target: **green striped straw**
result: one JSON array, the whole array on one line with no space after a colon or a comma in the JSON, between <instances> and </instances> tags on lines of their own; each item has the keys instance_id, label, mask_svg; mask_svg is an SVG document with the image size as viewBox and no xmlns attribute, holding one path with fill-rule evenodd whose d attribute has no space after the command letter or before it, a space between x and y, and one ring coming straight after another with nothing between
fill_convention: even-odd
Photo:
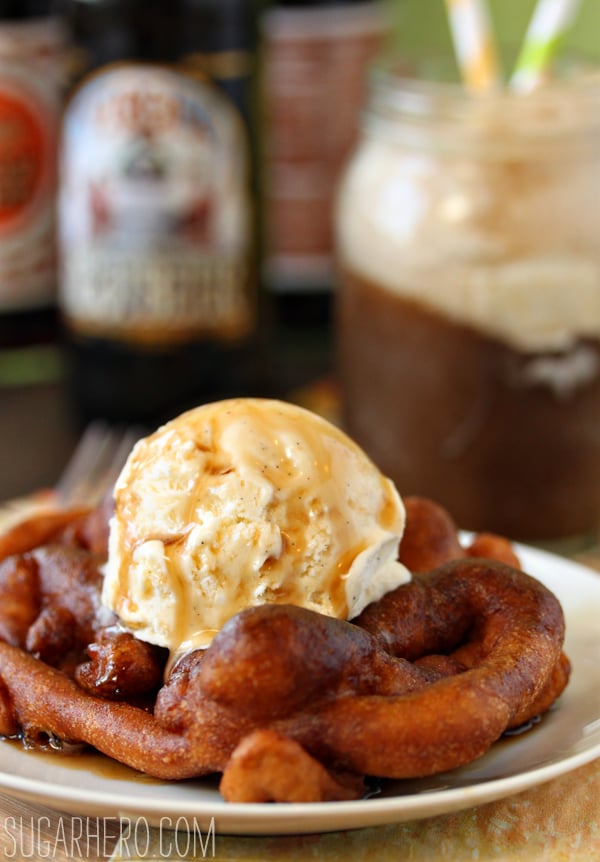
<instances>
[{"instance_id":1,"label":"green striped straw","mask_svg":"<svg viewBox=\"0 0 600 862\"><path fill-rule=\"evenodd\" d=\"M550 66L577 14L581 0L539 0L532 17L510 84L513 90L521 92L530 92L547 78Z\"/></svg>"}]
</instances>

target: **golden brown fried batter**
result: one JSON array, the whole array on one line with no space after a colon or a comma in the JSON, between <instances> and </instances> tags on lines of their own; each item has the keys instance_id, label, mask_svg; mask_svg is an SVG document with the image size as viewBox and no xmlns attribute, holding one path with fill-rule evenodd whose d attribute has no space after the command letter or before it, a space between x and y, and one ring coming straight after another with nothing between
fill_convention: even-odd
<instances>
[{"instance_id":1,"label":"golden brown fried batter","mask_svg":"<svg viewBox=\"0 0 600 862\"><path fill-rule=\"evenodd\" d=\"M520 568L520 561L511 544L507 539L490 533L481 533L476 536L466 550L467 556L496 560L516 568Z\"/></svg>"},{"instance_id":2,"label":"golden brown fried batter","mask_svg":"<svg viewBox=\"0 0 600 862\"><path fill-rule=\"evenodd\" d=\"M257 730L243 738L230 757L220 783L220 791L227 800L237 802L299 802L343 800L357 799L365 793L364 781L356 775L335 776L293 740L272 730Z\"/></svg>"},{"instance_id":3,"label":"golden brown fried batter","mask_svg":"<svg viewBox=\"0 0 600 862\"><path fill-rule=\"evenodd\" d=\"M520 563L511 543L506 539L491 533L479 533L468 546L462 547L459 541L457 526L447 511L438 504L429 499L410 495L404 501L406 512L406 525L400 548L400 559L412 573L427 572L447 561L467 556L496 560L519 569Z\"/></svg>"},{"instance_id":4,"label":"golden brown fried batter","mask_svg":"<svg viewBox=\"0 0 600 862\"><path fill-rule=\"evenodd\" d=\"M271 729L294 740L320 762L360 774L399 777L422 775L459 766L482 754L517 718L527 721L560 662L564 627L560 607L551 593L527 575L499 564L467 559L449 563L399 588L365 611L354 625L291 606L267 605L240 612L221 630L200 662L192 663L174 679L178 699L174 705L168 683L158 694L154 717L133 706L91 697L65 676L14 647L0 644L0 674L11 694L14 712L29 738L43 733L92 744L115 758L159 777L182 778L225 769L233 750L250 731ZM472 629L477 618L477 639L483 644L480 662L463 670L445 677L409 663L425 653L453 653ZM45 704L40 716L40 691Z\"/></svg>"},{"instance_id":5,"label":"golden brown fried batter","mask_svg":"<svg viewBox=\"0 0 600 862\"><path fill-rule=\"evenodd\" d=\"M18 721L12 706L12 700L8 689L0 678L0 736L9 737L16 736L20 729Z\"/></svg>"},{"instance_id":6,"label":"golden brown fried batter","mask_svg":"<svg viewBox=\"0 0 600 862\"><path fill-rule=\"evenodd\" d=\"M165 653L114 627L114 618L103 619L99 604L101 558L85 547L80 513L54 531L33 530L62 543L36 548L20 534L20 546L29 549L0 563L0 586L5 598L0 609L0 734L21 733L31 743L51 737L90 744L113 758L159 778L177 779L222 772L221 790L226 799L241 801L301 801L355 798L361 791L363 776L412 777L455 768L484 753L503 732L547 710L567 684L570 666L562 653L564 622L560 605L550 591L513 565L479 558L484 552L515 563L512 547L497 537L477 536L469 548L461 548L452 519L428 500L407 500L407 530L400 557L420 574L366 609L354 622L343 622L295 606L266 605L241 611L226 624L207 650L191 653L178 663L164 684ZM141 696L154 698L153 710L138 705Z\"/></svg>"},{"instance_id":7,"label":"golden brown fried batter","mask_svg":"<svg viewBox=\"0 0 600 862\"><path fill-rule=\"evenodd\" d=\"M0 536L0 561L8 557L25 553L43 545L54 542L60 542L61 538L65 531L73 532L76 524L90 515L92 510L86 508L64 510L60 509L44 511L28 518L18 523ZM68 545L73 541L67 540Z\"/></svg>"},{"instance_id":8,"label":"golden brown fried batter","mask_svg":"<svg viewBox=\"0 0 600 862\"><path fill-rule=\"evenodd\" d=\"M95 639L95 632L113 617L100 608L101 568L102 558L77 545L59 544L46 544L23 553L8 557L0 563L0 592L2 599L0 610L0 639L25 649L47 663L65 669L72 669L81 659L87 645ZM70 524L76 524L80 516L75 515ZM62 521L61 533L65 530L66 522Z\"/></svg>"},{"instance_id":9,"label":"golden brown fried batter","mask_svg":"<svg viewBox=\"0 0 600 862\"><path fill-rule=\"evenodd\" d=\"M88 660L77 667L75 671L75 679L81 688L96 696L118 700L129 699L155 692L161 684L166 658L164 651L134 637L131 633L119 630L116 626L100 630L96 641L87 646Z\"/></svg>"},{"instance_id":10,"label":"golden brown fried batter","mask_svg":"<svg viewBox=\"0 0 600 862\"><path fill-rule=\"evenodd\" d=\"M2 598L0 614L0 639L16 646L25 647L28 630L40 613L41 605L39 590L38 570L35 561L30 557L19 556L7 559L0 564L0 594Z\"/></svg>"},{"instance_id":11,"label":"golden brown fried batter","mask_svg":"<svg viewBox=\"0 0 600 862\"><path fill-rule=\"evenodd\" d=\"M449 560L462 558L465 554L459 542L456 526L449 513L442 507L427 498L412 496L404 499L406 514L406 523L400 546L399 560L413 573L426 572Z\"/></svg>"}]
</instances>

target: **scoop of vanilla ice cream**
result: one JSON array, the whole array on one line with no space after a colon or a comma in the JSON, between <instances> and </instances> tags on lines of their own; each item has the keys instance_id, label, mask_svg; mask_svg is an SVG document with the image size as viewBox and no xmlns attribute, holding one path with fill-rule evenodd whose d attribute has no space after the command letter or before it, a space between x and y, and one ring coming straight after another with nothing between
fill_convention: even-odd
<instances>
[{"instance_id":1,"label":"scoop of vanilla ice cream","mask_svg":"<svg viewBox=\"0 0 600 862\"><path fill-rule=\"evenodd\" d=\"M404 526L404 507L393 483L382 475L362 450L335 426L313 413L289 403L265 399L234 399L204 405L179 416L136 444L117 482L102 602L119 615L122 624L142 639L169 648L174 654L208 644L227 620L243 608L264 603L290 603L349 620L370 603L411 577L396 557Z\"/></svg>"}]
</instances>

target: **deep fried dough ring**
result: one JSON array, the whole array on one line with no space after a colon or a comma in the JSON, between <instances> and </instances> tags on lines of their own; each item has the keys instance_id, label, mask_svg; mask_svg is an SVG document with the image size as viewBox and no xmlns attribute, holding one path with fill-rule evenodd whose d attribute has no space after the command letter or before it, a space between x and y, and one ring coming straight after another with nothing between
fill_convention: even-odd
<instances>
[{"instance_id":1,"label":"deep fried dough ring","mask_svg":"<svg viewBox=\"0 0 600 862\"><path fill-rule=\"evenodd\" d=\"M326 707L323 744L352 769L387 777L410 777L426 775L463 765L486 751L507 728L533 717L538 709L542 692L548 701L548 685L553 680L558 687L550 695L553 702L567 681L556 672L557 666L565 668L562 656L564 620L560 605L552 593L534 579L503 564L474 559L452 561L390 593L364 611L355 622L383 640L388 651L411 660L425 654L452 651L469 632L478 644L479 664L469 666L467 653L456 653L467 666L467 671L441 680L420 691L384 703L379 699L356 698L350 716L349 704L341 699ZM377 728L386 728L386 744L374 750L367 740L376 739Z\"/></svg>"},{"instance_id":2,"label":"deep fried dough ring","mask_svg":"<svg viewBox=\"0 0 600 862\"><path fill-rule=\"evenodd\" d=\"M100 569L101 559L80 547L46 544L25 554L9 557L0 563L0 593L3 597L0 612L0 639L25 649L48 664L65 669L77 663L82 652L95 638L95 633L101 624L100 617L105 622L113 618L110 613L100 608L100 592L102 577Z\"/></svg>"},{"instance_id":3,"label":"deep fried dough ring","mask_svg":"<svg viewBox=\"0 0 600 862\"><path fill-rule=\"evenodd\" d=\"M429 571L450 560L465 557L465 552L459 543L457 527L447 510L428 498L410 496L403 499L406 515L405 526L400 545L399 552L400 561L414 574Z\"/></svg>"},{"instance_id":4,"label":"deep fried dough ring","mask_svg":"<svg viewBox=\"0 0 600 862\"><path fill-rule=\"evenodd\" d=\"M0 613L0 639L17 646L25 646L28 631L39 615L41 608L41 602L39 594L39 582L37 566L32 558L18 557L0 562L0 593L2 597L2 609Z\"/></svg>"},{"instance_id":5,"label":"deep fried dough ring","mask_svg":"<svg viewBox=\"0 0 600 862\"><path fill-rule=\"evenodd\" d=\"M241 611L221 630L200 662L193 662L159 692L154 717L133 706L101 700L84 693L74 682L15 647L0 643L0 677L10 695L9 712L26 733L50 733L70 741L85 741L116 759L161 778L184 778L226 769L231 753L250 732L270 729L299 743L309 754L325 764L359 773L390 777L420 776L461 766L485 752L512 723L528 719L541 703L555 700L566 680L557 673L565 628L558 599L540 583L521 572L498 563L465 559L451 562L395 590L363 612L354 625L292 606L268 605ZM457 652L433 670L409 663L423 655ZM456 674L456 660L467 669Z\"/></svg>"},{"instance_id":6,"label":"deep fried dough ring","mask_svg":"<svg viewBox=\"0 0 600 862\"><path fill-rule=\"evenodd\" d=\"M38 513L18 522L8 530L0 534L0 561L18 554L22 554L35 548L56 541L65 529L70 528L78 520L83 520L93 511L87 507L69 509L52 509Z\"/></svg>"},{"instance_id":7,"label":"deep fried dough ring","mask_svg":"<svg viewBox=\"0 0 600 862\"><path fill-rule=\"evenodd\" d=\"M421 573L429 571L445 562L467 556L480 557L499 561L515 568L520 568L519 560L510 541L503 537L490 533L478 533L465 548L461 545L456 524L446 509L434 501L427 498L416 496L409 496L404 499L406 514L406 526L401 540L399 557L401 562L413 573Z\"/></svg>"},{"instance_id":8,"label":"deep fried dough ring","mask_svg":"<svg viewBox=\"0 0 600 862\"><path fill-rule=\"evenodd\" d=\"M170 764L185 761L189 747L186 738L166 731L144 710L127 704L100 699L87 694L63 673L47 665L21 650L5 643L0 643L0 675L8 693L8 702L4 702L2 712L12 719L13 725L20 728L26 740L35 744L43 737L51 736L68 743L82 742L87 743L115 759L141 771L166 779L181 777L181 768L170 769ZM206 764L210 763L211 751L206 751Z\"/></svg>"},{"instance_id":9,"label":"deep fried dough ring","mask_svg":"<svg viewBox=\"0 0 600 862\"><path fill-rule=\"evenodd\" d=\"M257 730L244 737L232 754L224 771L219 788L223 796L229 801L244 802L309 802L316 799L323 801L356 799L364 793L364 782L357 775L334 775L325 769L319 761L312 757L295 741L272 730Z\"/></svg>"}]
</instances>

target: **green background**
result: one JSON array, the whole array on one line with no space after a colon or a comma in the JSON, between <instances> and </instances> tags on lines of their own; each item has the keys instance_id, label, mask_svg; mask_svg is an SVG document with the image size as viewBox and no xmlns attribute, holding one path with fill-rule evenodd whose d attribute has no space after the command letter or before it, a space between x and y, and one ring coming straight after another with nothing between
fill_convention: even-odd
<instances>
[{"instance_id":1,"label":"green background","mask_svg":"<svg viewBox=\"0 0 600 862\"><path fill-rule=\"evenodd\" d=\"M445 0L387 0L389 13L393 27L393 36L391 46L396 54L408 56L414 55L448 53L452 51L452 42L448 27ZM534 0L487 0L496 38L499 43L519 48L536 4ZM585 57L600 58L600 0L583 0L573 26L566 38L563 47L563 54L576 54ZM510 71L510 60L506 59L507 71Z\"/></svg>"}]
</instances>

